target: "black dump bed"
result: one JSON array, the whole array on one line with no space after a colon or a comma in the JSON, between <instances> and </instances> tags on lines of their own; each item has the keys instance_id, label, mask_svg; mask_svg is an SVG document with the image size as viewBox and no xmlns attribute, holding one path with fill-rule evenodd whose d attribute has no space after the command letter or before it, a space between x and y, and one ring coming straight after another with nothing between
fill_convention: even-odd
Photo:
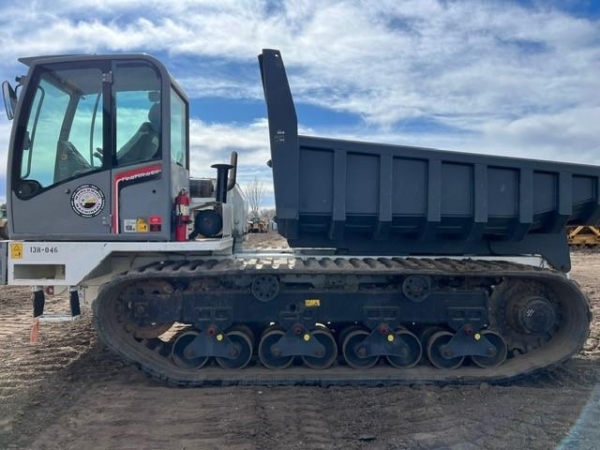
<instances>
[{"instance_id":1,"label":"black dump bed","mask_svg":"<svg viewBox=\"0 0 600 450\"><path fill-rule=\"evenodd\" d=\"M383 255L510 255L535 254L544 256L558 269L569 270L569 253L564 229L566 225L594 225L600 221L600 167L443 151L405 146L396 146L302 136L298 135L296 113L280 52L265 49L259 57L268 112L278 231L292 247L316 247L337 248L339 253Z\"/></svg>"}]
</instances>

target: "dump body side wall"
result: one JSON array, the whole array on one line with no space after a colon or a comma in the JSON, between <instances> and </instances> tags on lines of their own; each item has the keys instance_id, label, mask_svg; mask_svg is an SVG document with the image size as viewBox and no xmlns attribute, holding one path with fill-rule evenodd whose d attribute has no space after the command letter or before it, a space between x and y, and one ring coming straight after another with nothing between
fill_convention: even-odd
<instances>
[{"instance_id":1,"label":"dump body side wall","mask_svg":"<svg viewBox=\"0 0 600 450\"><path fill-rule=\"evenodd\" d=\"M326 231L332 240L338 240L344 233L365 233L377 240L387 240L392 235L420 235L424 233L463 240L496 239L519 241L528 233L560 233L567 224L596 224L600 217L599 191L600 168L588 166L460 153L401 146L393 146L299 136L299 203L298 214L301 229L310 232ZM277 195L286 194L276 187Z\"/></svg>"},{"instance_id":2,"label":"dump body side wall","mask_svg":"<svg viewBox=\"0 0 600 450\"><path fill-rule=\"evenodd\" d=\"M259 58L268 113L278 232L294 247L333 247L340 252L366 254L503 255L536 254L546 257L559 269L570 270L569 254L564 229L566 225L595 225L600 219L600 167L436 150L431 149L299 136L295 108L281 54L275 50L264 50Z\"/></svg>"}]
</instances>

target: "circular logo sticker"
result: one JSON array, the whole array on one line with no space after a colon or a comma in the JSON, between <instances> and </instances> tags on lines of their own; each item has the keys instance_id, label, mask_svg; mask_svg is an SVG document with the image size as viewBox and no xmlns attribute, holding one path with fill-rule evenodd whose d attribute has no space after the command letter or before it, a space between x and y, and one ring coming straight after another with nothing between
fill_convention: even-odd
<instances>
[{"instance_id":1,"label":"circular logo sticker","mask_svg":"<svg viewBox=\"0 0 600 450\"><path fill-rule=\"evenodd\" d=\"M103 210L105 203L105 197L102 191L97 186L89 184L78 186L71 196L71 205L74 212L80 216L86 218L91 218L96 216Z\"/></svg>"}]
</instances>

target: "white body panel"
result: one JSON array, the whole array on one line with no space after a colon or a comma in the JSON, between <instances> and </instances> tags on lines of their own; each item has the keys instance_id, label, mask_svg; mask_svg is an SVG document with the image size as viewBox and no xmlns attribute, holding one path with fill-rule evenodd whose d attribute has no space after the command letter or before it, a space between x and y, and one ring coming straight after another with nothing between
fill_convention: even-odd
<instances>
[{"instance_id":1,"label":"white body panel","mask_svg":"<svg viewBox=\"0 0 600 450\"><path fill-rule=\"evenodd\" d=\"M137 267L154 261L169 260L194 256L228 255L232 252L233 238L205 239L186 242L38 242L10 241L8 255L8 285L61 286L76 286L87 280L106 277L119 272Z\"/></svg>"},{"instance_id":2,"label":"white body panel","mask_svg":"<svg viewBox=\"0 0 600 450\"><path fill-rule=\"evenodd\" d=\"M7 284L12 285L47 287L79 287L82 302L89 303L96 297L100 287L111 280L114 275L159 261L207 258L228 258L233 257L241 259L313 258L318 255L325 256L335 254L324 249L312 253L310 248L303 251L284 250L272 251L267 250L232 253L234 241L232 237L220 239L203 239L186 242L42 242L8 241L8 250L7 273ZM538 256L524 256L507 257L491 256L452 256L444 258L458 260L465 259L513 262L543 268L551 268L546 260ZM441 256L421 256L420 259L433 259ZM335 258L350 259L356 256L337 256Z\"/></svg>"},{"instance_id":3,"label":"white body panel","mask_svg":"<svg viewBox=\"0 0 600 450\"><path fill-rule=\"evenodd\" d=\"M156 261L204 257L227 256L232 254L233 238L223 239L207 239L185 242L39 242L11 241L8 254L8 285L60 286L76 286L93 279L97 282L110 275ZM462 259L508 261L539 267L549 267L545 260L538 256L504 257L445 257L449 259ZM306 254L290 251L253 251L235 254L237 258L271 258L296 256L309 258L315 256L308 248ZM336 258L354 258L354 256L336 256ZM421 256L421 260L439 257ZM327 255L327 252L319 251L319 255Z\"/></svg>"},{"instance_id":4,"label":"white body panel","mask_svg":"<svg viewBox=\"0 0 600 450\"><path fill-rule=\"evenodd\" d=\"M14 285L41 287L54 287L53 291L58 292L60 287L78 287L81 301L85 304L90 304L96 297L101 286L110 281L117 274L159 261L207 258L267 259L312 258L318 255L325 256L334 254L321 249L315 253L306 248L304 253L292 250L264 251L250 251L232 254L234 238L204 239L186 242L37 242L9 241L8 255L7 268L8 275L7 284ZM465 259L513 262L543 268L551 268L546 260L538 256L493 257L494 256L474 257L451 256L445 258L458 260ZM335 258L350 259L356 256L339 256ZM432 259L440 257L423 256L419 259Z\"/></svg>"}]
</instances>

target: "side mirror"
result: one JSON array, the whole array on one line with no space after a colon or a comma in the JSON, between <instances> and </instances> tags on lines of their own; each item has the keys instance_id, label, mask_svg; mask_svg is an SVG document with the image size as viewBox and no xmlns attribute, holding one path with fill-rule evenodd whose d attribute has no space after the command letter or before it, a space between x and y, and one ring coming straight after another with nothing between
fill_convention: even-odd
<instances>
[{"instance_id":1,"label":"side mirror","mask_svg":"<svg viewBox=\"0 0 600 450\"><path fill-rule=\"evenodd\" d=\"M8 119L11 120L14 118L14 112L16 107L17 101L17 96L15 91L12 87L8 81L3 81L2 86L3 98L7 116Z\"/></svg>"}]
</instances>

